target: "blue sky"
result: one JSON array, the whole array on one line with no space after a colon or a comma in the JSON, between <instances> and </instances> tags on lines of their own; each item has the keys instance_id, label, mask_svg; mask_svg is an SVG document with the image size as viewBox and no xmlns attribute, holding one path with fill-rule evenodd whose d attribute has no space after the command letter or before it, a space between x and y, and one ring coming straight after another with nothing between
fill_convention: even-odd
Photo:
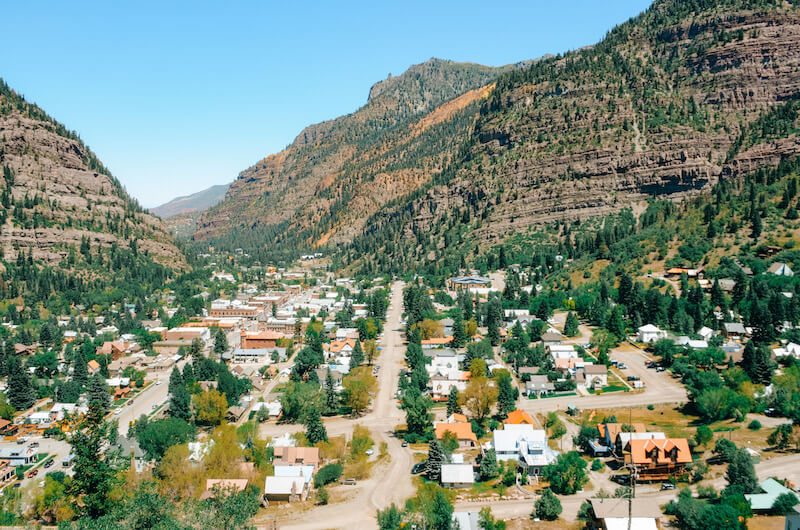
<instances>
[{"instance_id":1,"label":"blue sky","mask_svg":"<svg viewBox=\"0 0 800 530\"><path fill-rule=\"evenodd\" d=\"M346 2L194 2L136 1L58 2L46 0L35 2L16 2L3 6L3 50L0 54L0 77L69 128L76 130L143 206L154 206L174 197L233 180L241 170L290 143L304 126L354 111L365 103L369 88L375 82L433 57L498 66L596 43L612 27L647 8L648 0L511 1L502 3L462 1Z\"/></svg>"}]
</instances>

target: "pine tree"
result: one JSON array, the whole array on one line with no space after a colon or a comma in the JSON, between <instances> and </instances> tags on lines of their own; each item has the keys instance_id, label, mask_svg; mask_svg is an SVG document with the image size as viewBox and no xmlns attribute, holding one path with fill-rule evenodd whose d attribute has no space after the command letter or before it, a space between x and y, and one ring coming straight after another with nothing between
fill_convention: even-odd
<instances>
[{"instance_id":1,"label":"pine tree","mask_svg":"<svg viewBox=\"0 0 800 530\"><path fill-rule=\"evenodd\" d=\"M453 343L454 347L459 348L463 347L467 343L467 338L461 310L457 309L454 313L453 318Z\"/></svg>"},{"instance_id":2,"label":"pine tree","mask_svg":"<svg viewBox=\"0 0 800 530\"><path fill-rule=\"evenodd\" d=\"M483 481L491 480L499 475L499 471L498 466L495 449L491 449L487 450L480 462L479 471L480 479Z\"/></svg>"},{"instance_id":3,"label":"pine tree","mask_svg":"<svg viewBox=\"0 0 800 530\"><path fill-rule=\"evenodd\" d=\"M104 415L109 409L111 404L111 400L109 388L101 374L98 371L91 379L87 388L88 400L90 408L95 407Z\"/></svg>"},{"instance_id":4,"label":"pine tree","mask_svg":"<svg viewBox=\"0 0 800 530\"><path fill-rule=\"evenodd\" d=\"M191 397L187 389L179 370L176 366L170 375L169 386L170 401L169 408L169 414L173 417L189 421L191 417Z\"/></svg>"},{"instance_id":5,"label":"pine tree","mask_svg":"<svg viewBox=\"0 0 800 530\"><path fill-rule=\"evenodd\" d=\"M447 415L448 417L453 414L458 413L458 414L462 413L461 407L458 402L458 390L456 386L452 386L449 393L448 397L447 406Z\"/></svg>"},{"instance_id":6,"label":"pine tree","mask_svg":"<svg viewBox=\"0 0 800 530\"><path fill-rule=\"evenodd\" d=\"M505 373L504 376L497 378L499 379L498 386L498 404L499 412L504 416L511 412L516 408L515 395L514 390L511 384L511 376Z\"/></svg>"},{"instance_id":7,"label":"pine tree","mask_svg":"<svg viewBox=\"0 0 800 530\"><path fill-rule=\"evenodd\" d=\"M751 493L755 491L758 485L758 481L751 456L744 448L739 448L731 457L726 474L726 478L731 486L738 486L742 488L744 493Z\"/></svg>"},{"instance_id":8,"label":"pine tree","mask_svg":"<svg viewBox=\"0 0 800 530\"><path fill-rule=\"evenodd\" d=\"M357 340L354 348L351 354L350 363L350 371L360 366L364 363L365 358L363 350L360 341Z\"/></svg>"},{"instance_id":9,"label":"pine tree","mask_svg":"<svg viewBox=\"0 0 800 530\"><path fill-rule=\"evenodd\" d=\"M215 335L214 340L214 353L220 356L228 350L228 344L227 337L225 333L222 329L218 329Z\"/></svg>"},{"instance_id":10,"label":"pine tree","mask_svg":"<svg viewBox=\"0 0 800 530\"><path fill-rule=\"evenodd\" d=\"M426 467L426 473L429 479L438 482L441 477L441 468L445 461L445 455L440 443L435 437L430 443Z\"/></svg>"},{"instance_id":11,"label":"pine tree","mask_svg":"<svg viewBox=\"0 0 800 530\"><path fill-rule=\"evenodd\" d=\"M306 437L312 445L322 441L328 441L328 437L327 432L321 417L320 411L315 405L309 408L306 414L305 422L306 432Z\"/></svg>"},{"instance_id":12,"label":"pine tree","mask_svg":"<svg viewBox=\"0 0 800 530\"><path fill-rule=\"evenodd\" d=\"M765 346L759 346L756 350L756 354L753 369L753 373L752 377L753 381L760 384L769 385L772 379L774 367L771 358L770 352Z\"/></svg>"},{"instance_id":13,"label":"pine tree","mask_svg":"<svg viewBox=\"0 0 800 530\"><path fill-rule=\"evenodd\" d=\"M36 399L35 391L27 372L21 367L19 359L16 355L9 359L9 374L7 384L7 397L10 404L17 410L24 410L32 406Z\"/></svg>"},{"instance_id":14,"label":"pine tree","mask_svg":"<svg viewBox=\"0 0 800 530\"><path fill-rule=\"evenodd\" d=\"M567 315L564 328L564 335L568 337L572 337L578 335L579 331L579 322L577 317L571 310Z\"/></svg>"},{"instance_id":15,"label":"pine tree","mask_svg":"<svg viewBox=\"0 0 800 530\"><path fill-rule=\"evenodd\" d=\"M82 386L86 386L89 381L87 362L82 348L78 348L73 357L72 365L73 369L73 380Z\"/></svg>"},{"instance_id":16,"label":"pine tree","mask_svg":"<svg viewBox=\"0 0 800 530\"><path fill-rule=\"evenodd\" d=\"M331 415L335 414L339 409L339 398L335 388L335 384L330 367L327 371L324 387L325 395L325 404L326 414Z\"/></svg>"}]
</instances>

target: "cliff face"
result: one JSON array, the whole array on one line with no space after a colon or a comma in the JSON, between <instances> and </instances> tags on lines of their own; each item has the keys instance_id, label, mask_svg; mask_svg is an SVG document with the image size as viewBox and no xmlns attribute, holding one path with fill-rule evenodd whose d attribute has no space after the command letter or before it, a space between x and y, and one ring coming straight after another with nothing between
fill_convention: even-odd
<instances>
[{"instance_id":1,"label":"cliff face","mask_svg":"<svg viewBox=\"0 0 800 530\"><path fill-rule=\"evenodd\" d=\"M468 241L485 247L532 225L560 218L583 218L615 211L651 195L683 197L709 187L720 178L733 177L797 154L800 145L793 133L773 135L769 126L753 132L753 125L769 120L770 113L800 93L800 12L790 3L765 0L658 0L649 10L614 29L598 45L508 70L492 80L476 78L483 88L449 83L453 90L468 89L465 93L435 98L418 96L413 84L385 81L373 87L369 104L355 114L306 129L289 149L242 173L220 208L204 218L198 237L221 236L237 226L261 229L256 245L284 248L339 243L346 261L359 259L400 262L442 262L449 248ZM382 114L387 125L376 134L372 128ZM409 118L390 118L399 109L407 110ZM457 228L461 235L457 241L449 239Z\"/></svg>"},{"instance_id":2,"label":"cliff face","mask_svg":"<svg viewBox=\"0 0 800 530\"><path fill-rule=\"evenodd\" d=\"M32 253L34 259L57 264L87 238L91 246L109 247L116 244L127 249L133 240L139 251L150 255L157 261L172 268L185 268L184 257L174 244L161 220L144 212L128 195L77 136L52 119L36 106L26 102L0 81L0 154L3 222L0 228L0 246L3 260L15 260L20 252Z\"/></svg>"}]
</instances>

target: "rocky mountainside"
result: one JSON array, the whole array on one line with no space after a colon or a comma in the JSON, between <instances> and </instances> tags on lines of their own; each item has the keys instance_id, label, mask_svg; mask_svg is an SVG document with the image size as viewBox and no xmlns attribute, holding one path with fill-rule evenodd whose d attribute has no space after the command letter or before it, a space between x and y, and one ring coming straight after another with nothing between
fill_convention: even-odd
<instances>
[{"instance_id":1,"label":"rocky mountainside","mask_svg":"<svg viewBox=\"0 0 800 530\"><path fill-rule=\"evenodd\" d=\"M196 212L201 212L217 204L223 200L230 184L212 186L204 190L188 195L175 198L159 206L149 209L150 213L154 214L163 219L168 219L175 216Z\"/></svg>"},{"instance_id":2,"label":"rocky mountainside","mask_svg":"<svg viewBox=\"0 0 800 530\"><path fill-rule=\"evenodd\" d=\"M0 80L0 167L2 171L0 221L0 246L3 261L13 261L21 254L46 264L66 264L81 246L86 254L97 248L132 248L140 255L145 255L170 268L185 268L185 260L160 219L145 212L127 193L78 136L50 117L36 105L27 102Z\"/></svg>"},{"instance_id":3,"label":"rocky mountainside","mask_svg":"<svg viewBox=\"0 0 800 530\"><path fill-rule=\"evenodd\" d=\"M474 254L532 226L557 219L581 219L616 211L654 195L680 198L708 188L720 178L735 178L799 153L794 99L800 91L800 13L796 4L779 0L657 0L646 12L613 29L600 44L536 62L486 79L482 87L431 103L426 114L416 114L397 135L353 135L352 130L333 127L363 112L310 128L290 148L243 173L220 207L204 218L198 237L221 236L234 227L258 226L261 245L281 249L335 244L344 262L363 264L368 270L397 269L416 263L430 270L457 266ZM415 135L429 120L441 127L433 139L415 142ZM287 172L301 146L313 146L299 172ZM403 84L391 93L399 101Z\"/></svg>"}]
</instances>

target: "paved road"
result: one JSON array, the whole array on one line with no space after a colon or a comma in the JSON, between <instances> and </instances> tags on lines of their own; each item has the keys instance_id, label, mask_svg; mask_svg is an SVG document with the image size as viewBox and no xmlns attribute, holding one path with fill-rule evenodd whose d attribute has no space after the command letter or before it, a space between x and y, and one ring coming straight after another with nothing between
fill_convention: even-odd
<instances>
[{"instance_id":1,"label":"paved road","mask_svg":"<svg viewBox=\"0 0 800 530\"><path fill-rule=\"evenodd\" d=\"M286 522L278 521L280 528L305 530L335 528L376 528L375 512L392 504L402 505L406 499L414 495L415 491L411 478L412 454L410 450L401 446L401 441L393 436L394 428L405 420L405 415L397 406L396 395L400 370L403 366L405 348L403 344L401 319L402 311L402 283L398 282L393 285L390 306L380 356L374 363L381 366L378 376L378 390L370 411L360 418L333 418L325 420L326 428L330 436L351 433L355 424L362 424L371 430L377 446L387 442L391 459L388 464L380 464L373 471L373 477L360 483L353 489L355 494L343 502L316 507ZM299 425L263 424L260 430L261 435L274 436L287 432L296 432L304 429ZM258 525L273 523L275 515L271 513L269 517L257 518L254 522Z\"/></svg>"},{"instance_id":2,"label":"paved road","mask_svg":"<svg viewBox=\"0 0 800 530\"><path fill-rule=\"evenodd\" d=\"M168 403L168 384L171 371L170 369L153 375L154 383L137 395L134 399L130 400L122 407L121 411L118 415L112 414L108 417L113 420L116 419L119 424L118 431L120 435L127 436L130 422L136 420L143 414L150 414L154 409L159 407ZM154 384L159 382L160 380L161 384Z\"/></svg>"}]
</instances>

